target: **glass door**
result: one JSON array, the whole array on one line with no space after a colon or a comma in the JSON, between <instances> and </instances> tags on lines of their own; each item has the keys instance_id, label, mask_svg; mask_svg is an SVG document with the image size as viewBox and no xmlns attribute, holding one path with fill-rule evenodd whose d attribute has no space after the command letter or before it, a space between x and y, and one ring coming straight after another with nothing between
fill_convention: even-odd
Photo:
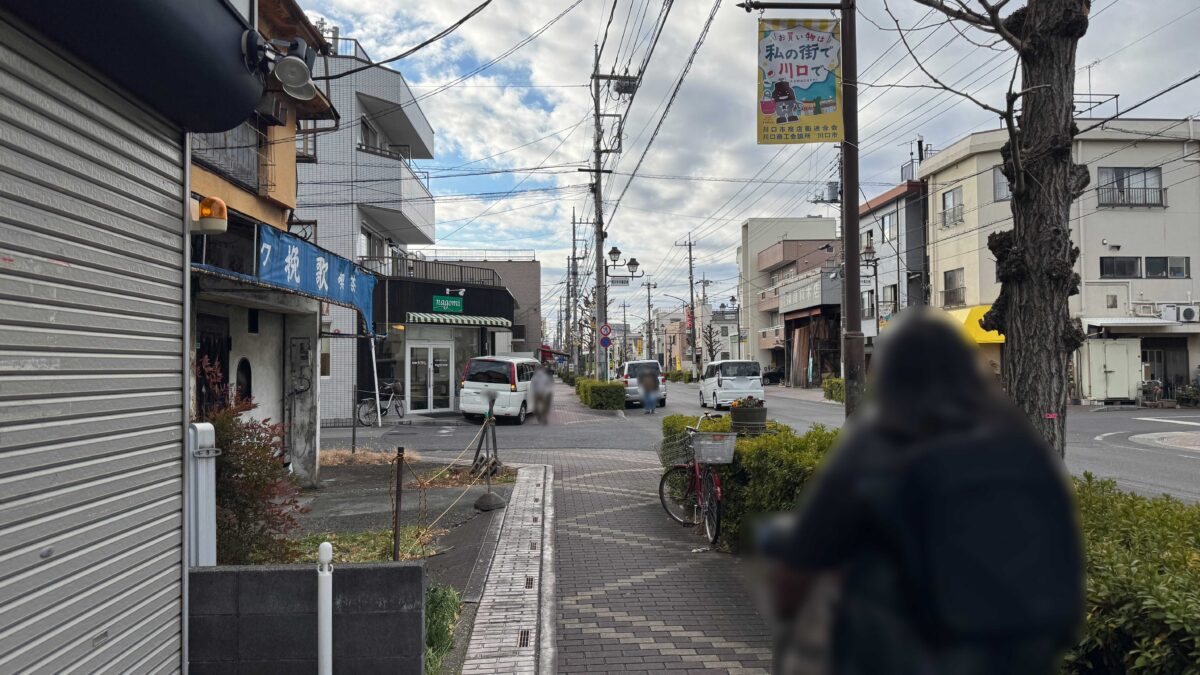
<instances>
[{"instance_id":1,"label":"glass door","mask_svg":"<svg viewBox=\"0 0 1200 675\"><path fill-rule=\"evenodd\" d=\"M409 372L407 402L408 400L408 411L416 413L427 412L431 409L430 404L430 379L429 374L430 348L426 346L409 345L407 359Z\"/></svg>"},{"instance_id":2,"label":"glass door","mask_svg":"<svg viewBox=\"0 0 1200 675\"><path fill-rule=\"evenodd\" d=\"M452 410L452 392L453 370L450 345L431 347L430 370L431 393L432 409L437 410Z\"/></svg>"}]
</instances>

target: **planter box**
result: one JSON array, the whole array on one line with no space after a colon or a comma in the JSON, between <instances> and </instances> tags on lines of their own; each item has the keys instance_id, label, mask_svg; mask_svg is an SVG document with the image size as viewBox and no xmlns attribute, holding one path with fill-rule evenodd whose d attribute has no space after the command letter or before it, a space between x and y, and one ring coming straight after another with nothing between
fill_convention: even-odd
<instances>
[{"instance_id":1,"label":"planter box","mask_svg":"<svg viewBox=\"0 0 1200 675\"><path fill-rule=\"evenodd\" d=\"M767 412L767 407L752 408L734 407L730 409L731 427L733 432L760 433L766 430Z\"/></svg>"}]
</instances>

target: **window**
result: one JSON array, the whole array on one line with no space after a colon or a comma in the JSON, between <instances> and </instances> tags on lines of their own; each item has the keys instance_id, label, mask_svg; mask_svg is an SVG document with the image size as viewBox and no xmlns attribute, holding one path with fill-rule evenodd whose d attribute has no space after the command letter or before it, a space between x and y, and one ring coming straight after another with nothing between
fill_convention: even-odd
<instances>
[{"instance_id":1,"label":"window","mask_svg":"<svg viewBox=\"0 0 1200 675\"><path fill-rule=\"evenodd\" d=\"M941 219L943 228L947 228L963 221L964 217L962 190L963 188L959 187L942 193L942 210Z\"/></svg>"},{"instance_id":2,"label":"window","mask_svg":"<svg viewBox=\"0 0 1200 675\"><path fill-rule=\"evenodd\" d=\"M466 380L470 382L502 384L512 384L510 380L511 371L509 362L483 359L471 359L469 362Z\"/></svg>"},{"instance_id":3,"label":"window","mask_svg":"<svg viewBox=\"0 0 1200 675\"><path fill-rule=\"evenodd\" d=\"M331 375L331 338L327 336L321 338L320 347L320 376L327 377ZM321 327L321 333L325 334L330 331L331 325L327 323L323 323Z\"/></svg>"},{"instance_id":4,"label":"window","mask_svg":"<svg viewBox=\"0 0 1200 675\"><path fill-rule=\"evenodd\" d=\"M1138 257L1100 257L1100 274L1101 278L1141 278L1141 259Z\"/></svg>"},{"instance_id":5,"label":"window","mask_svg":"<svg viewBox=\"0 0 1200 675\"><path fill-rule=\"evenodd\" d=\"M889 316L896 311L897 289L897 284L885 285L881 290L880 306L879 311L882 316Z\"/></svg>"},{"instance_id":6,"label":"window","mask_svg":"<svg viewBox=\"0 0 1200 675\"><path fill-rule=\"evenodd\" d=\"M898 235L896 227L896 213L889 213L880 216L879 221L882 241L892 241L896 239Z\"/></svg>"},{"instance_id":7,"label":"window","mask_svg":"<svg viewBox=\"0 0 1200 675\"><path fill-rule=\"evenodd\" d=\"M375 149L381 149L379 133L367 118L363 116L360 121L360 140L363 146Z\"/></svg>"},{"instance_id":8,"label":"window","mask_svg":"<svg viewBox=\"0 0 1200 675\"><path fill-rule=\"evenodd\" d=\"M1114 294L1106 294L1106 307L1109 309L1118 309L1118 296Z\"/></svg>"},{"instance_id":9,"label":"window","mask_svg":"<svg viewBox=\"0 0 1200 675\"><path fill-rule=\"evenodd\" d=\"M1119 167L1099 167L1098 172L1098 202L1100 206L1166 206L1166 191L1162 188L1160 167L1141 168Z\"/></svg>"},{"instance_id":10,"label":"window","mask_svg":"<svg viewBox=\"0 0 1200 675\"><path fill-rule=\"evenodd\" d=\"M861 293L862 318L867 319L875 318L874 297L874 290L868 290Z\"/></svg>"},{"instance_id":11,"label":"window","mask_svg":"<svg viewBox=\"0 0 1200 675\"><path fill-rule=\"evenodd\" d=\"M867 230L864 234L861 245L864 250L869 246L874 247L874 230Z\"/></svg>"},{"instance_id":12,"label":"window","mask_svg":"<svg viewBox=\"0 0 1200 675\"><path fill-rule=\"evenodd\" d=\"M236 393L239 399L244 400L249 400L252 396L252 375L251 366L247 358L241 358L238 363L236 371Z\"/></svg>"},{"instance_id":13,"label":"window","mask_svg":"<svg viewBox=\"0 0 1200 675\"><path fill-rule=\"evenodd\" d=\"M1145 257L1145 278L1188 278L1190 274L1190 259L1186 257Z\"/></svg>"},{"instance_id":14,"label":"window","mask_svg":"<svg viewBox=\"0 0 1200 675\"><path fill-rule=\"evenodd\" d=\"M720 355L720 359L723 360L727 360L731 357L729 352L721 352Z\"/></svg>"},{"instance_id":15,"label":"window","mask_svg":"<svg viewBox=\"0 0 1200 675\"><path fill-rule=\"evenodd\" d=\"M965 272L964 268L958 268L943 272L943 307L951 307L962 306L966 304L965 291Z\"/></svg>"},{"instance_id":16,"label":"window","mask_svg":"<svg viewBox=\"0 0 1200 675\"><path fill-rule=\"evenodd\" d=\"M760 376L760 368L758 362L748 361L735 361L719 364L720 374L724 377L756 377ZM714 371L718 366L713 366Z\"/></svg>"},{"instance_id":17,"label":"window","mask_svg":"<svg viewBox=\"0 0 1200 675\"><path fill-rule=\"evenodd\" d=\"M1008 179L1003 174L1001 165L997 165L993 167L993 187L994 201L1006 201L1011 199L1011 193Z\"/></svg>"},{"instance_id":18,"label":"window","mask_svg":"<svg viewBox=\"0 0 1200 675\"><path fill-rule=\"evenodd\" d=\"M247 332L251 334L259 334L259 310L251 308L247 310Z\"/></svg>"}]
</instances>

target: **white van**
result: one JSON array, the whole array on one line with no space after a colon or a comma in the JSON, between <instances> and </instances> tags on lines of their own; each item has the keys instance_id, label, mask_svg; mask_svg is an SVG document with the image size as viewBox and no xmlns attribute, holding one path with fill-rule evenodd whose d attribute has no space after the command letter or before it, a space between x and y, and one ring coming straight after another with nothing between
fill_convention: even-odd
<instances>
[{"instance_id":1,"label":"white van","mask_svg":"<svg viewBox=\"0 0 1200 675\"><path fill-rule=\"evenodd\" d=\"M700 383L700 406L705 407L711 405L715 408L726 407L736 400L749 396L761 399L765 399L760 365L756 361L748 360L726 360L711 362L703 371Z\"/></svg>"},{"instance_id":2,"label":"white van","mask_svg":"<svg viewBox=\"0 0 1200 675\"><path fill-rule=\"evenodd\" d=\"M468 418L485 415L488 410L490 392L496 396L493 412L498 417L511 417L519 424L523 424L532 407L530 396L530 383L539 365L537 360L523 356L488 356L471 358L463 370L460 397L460 411Z\"/></svg>"}]
</instances>

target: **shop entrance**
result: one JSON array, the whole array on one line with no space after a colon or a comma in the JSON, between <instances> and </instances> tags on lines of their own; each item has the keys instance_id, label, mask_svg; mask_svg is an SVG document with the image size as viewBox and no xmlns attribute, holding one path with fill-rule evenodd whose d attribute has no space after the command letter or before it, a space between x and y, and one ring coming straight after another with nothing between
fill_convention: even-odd
<instances>
[{"instance_id":1,"label":"shop entrance","mask_svg":"<svg viewBox=\"0 0 1200 675\"><path fill-rule=\"evenodd\" d=\"M406 397L409 412L418 413L449 411L454 410L454 375L453 371L454 355L453 342L430 342L413 340L408 343L406 351L406 365L408 377L406 379Z\"/></svg>"}]
</instances>

